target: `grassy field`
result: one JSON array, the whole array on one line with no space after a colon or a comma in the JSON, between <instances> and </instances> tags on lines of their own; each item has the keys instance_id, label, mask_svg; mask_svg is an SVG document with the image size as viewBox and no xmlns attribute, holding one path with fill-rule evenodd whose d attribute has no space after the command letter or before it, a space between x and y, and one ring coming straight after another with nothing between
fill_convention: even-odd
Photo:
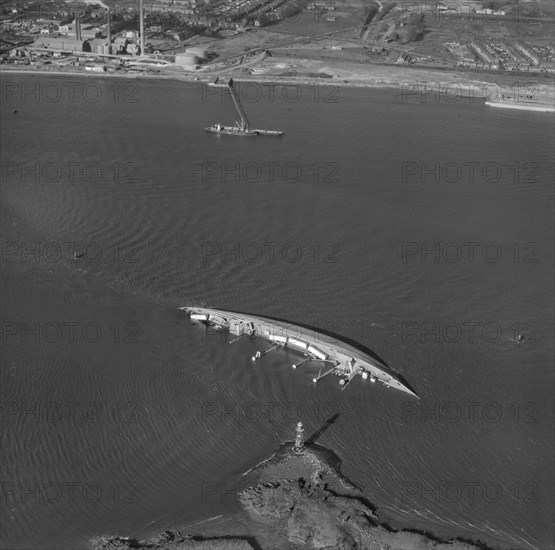
<instances>
[{"instance_id":1,"label":"grassy field","mask_svg":"<svg viewBox=\"0 0 555 550\"><path fill-rule=\"evenodd\" d=\"M344 10L343 9L333 12L319 13L316 11L306 11L297 15L284 19L278 23L266 28L271 32L302 36L315 36L327 33L340 31L355 26L360 26L360 12L355 9ZM331 15L337 17L336 21L326 21L326 18Z\"/></svg>"}]
</instances>

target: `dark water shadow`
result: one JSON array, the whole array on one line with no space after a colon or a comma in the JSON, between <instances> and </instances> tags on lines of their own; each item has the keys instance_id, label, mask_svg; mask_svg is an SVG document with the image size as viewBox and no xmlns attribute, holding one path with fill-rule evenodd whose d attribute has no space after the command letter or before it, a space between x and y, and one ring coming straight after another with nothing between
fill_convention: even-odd
<instances>
[{"instance_id":1,"label":"dark water shadow","mask_svg":"<svg viewBox=\"0 0 555 550\"><path fill-rule=\"evenodd\" d=\"M305 440L305 444L308 445L314 444L319 437L328 429L334 424L340 415L340 413L336 413L336 414L329 418L324 424Z\"/></svg>"}]
</instances>

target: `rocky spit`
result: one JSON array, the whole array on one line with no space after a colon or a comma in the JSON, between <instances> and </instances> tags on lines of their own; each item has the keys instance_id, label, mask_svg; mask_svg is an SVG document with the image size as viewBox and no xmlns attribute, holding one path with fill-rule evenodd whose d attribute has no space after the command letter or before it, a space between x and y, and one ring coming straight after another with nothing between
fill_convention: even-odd
<instances>
[{"instance_id":1,"label":"rocky spit","mask_svg":"<svg viewBox=\"0 0 555 550\"><path fill-rule=\"evenodd\" d=\"M177 531L167 531L143 541L127 537L95 537L89 542L92 550L329 550L493 550L483 543L459 539L443 540L431 534L409 530L397 530L380 521L374 505L365 497L360 489L341 474L340 468L341 462L335 453L316 444L308 445L302 454L292 453L293 444L289 442L278 449L274 455L249 473L254 482L239 494L242 511L231 518L187 528L187 534Z\"/></svg>"}]
</instances>

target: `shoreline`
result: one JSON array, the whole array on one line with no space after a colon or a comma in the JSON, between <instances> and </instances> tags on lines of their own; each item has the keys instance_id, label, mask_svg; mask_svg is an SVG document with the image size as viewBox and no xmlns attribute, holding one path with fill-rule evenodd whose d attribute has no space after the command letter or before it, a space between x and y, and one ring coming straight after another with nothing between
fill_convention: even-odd
<instances>
[{"instance_id":1,"label":"shoreline","mask_svg":"<svg viewBox=\"0 0 555 550\"><path fill-rule=\"evenodd\" d=\"M401 548L408 550L493 550L487 543L456 536L438 536L426 530L406 528L398 529L379 519L378 509L358 487L341 473L341 459L331 450L314 443L315 436L311 436L301 453L292 452L293 442L285 442L272 455L249 470L249 485L237 494L242 510L235 514L220 515L160 533L141 541L130 537L114 536L97 536L89 539L91 550L277 550L284 550L298 546L308 550Z\"/></svg>"},{"instance_id":2,"label":"shoreline","mask_svg":"<svg viewBox=\"0 0 555 550\"><path fill-rule=\"evenodd\" d=\"M368 71L369 67L363 67L367 74L349 72L340 77L331 77L310 75L297 71L298 75L271 73L271 67L265 73L245 74L241 68L228 69L224 72L207 72L181 73L176 71L147 74L123 72L97 72L49 70L36 68L32 69L0 66L0 75L24 75L66 77L90 77L95 78L141 80L167 80L205 84L212 82L217 77L233 77L235 82L280 86L311 86L318 85L331 88L365 88L402 91L404 103L426 102L425 98L432 94L437 102L442 101L452 104L463 99L470 102L479 101L500 106L502 95L511 96L515 94L515 86L493 81L507 79L507 75L495 75L501 78L484 79L484 75L472 73L472 78L463 79L468 73L421 68L399 68L384 66L377 68L378 75ZM504 105L511 105L507 108L526 110L538 110L529 107L548 107L550 113L555 103L555 92L554 79L550 79L549 83L540 83L534 82L526 87L516 81L517 91L521 85L524 92L533 86L539 100L532 101L516 101L512 104L505 99ZM274 60L291 62L290 58L271 58Z\"/></svg>"},{"instance_id":3,"label":"shoreline","mask_svg":"<svg viewBox=\"0 0 555 550\"><path fill-rule=\"evenodd\" d=\"M498 108L512 109L532 111L539 112L548 112L555 113L555 104L524 102L516 103L512 103L501 101L495 102L486 100L485 105Z\"/></svg>"}]
</instances>

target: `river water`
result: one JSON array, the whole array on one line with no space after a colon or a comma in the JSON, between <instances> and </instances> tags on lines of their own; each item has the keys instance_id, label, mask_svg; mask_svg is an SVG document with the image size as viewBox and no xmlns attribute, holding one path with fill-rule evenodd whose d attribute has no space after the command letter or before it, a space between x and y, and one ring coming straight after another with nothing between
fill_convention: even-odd
<instances>
[{"instance_id":1,"label":"river water","mask_svg":"<svg viewBox=\"0 0 555 550\"><path fill-rule=\"evenodd\" d=\"M285 130L283 138L233 138L205 133L202 128L215 122L233 123L234 112L218 91L190 83L34 76L3 78L2 147L2 549L82 549L92 534L118 534L138 537L236 510L242 474L290 438L299 419L312 434L337 412L339 416L317 441L342 457L344 474L363 489L389 524L482 541L498 548L553 548L553 255L553 116L488 108L478 101L405 98L396 90L313 88L243 90L244 107L256 127ZM178 306L201 305L278 317L331 330L366 345L406 378L422 400L357 379L342 392L334 376L312 385L317 364L291 370L294 352L272 353L253 365L249 358L265 343L245 340L229 345L223 336L191 324Z\"/></svg>"}]
</instances>

